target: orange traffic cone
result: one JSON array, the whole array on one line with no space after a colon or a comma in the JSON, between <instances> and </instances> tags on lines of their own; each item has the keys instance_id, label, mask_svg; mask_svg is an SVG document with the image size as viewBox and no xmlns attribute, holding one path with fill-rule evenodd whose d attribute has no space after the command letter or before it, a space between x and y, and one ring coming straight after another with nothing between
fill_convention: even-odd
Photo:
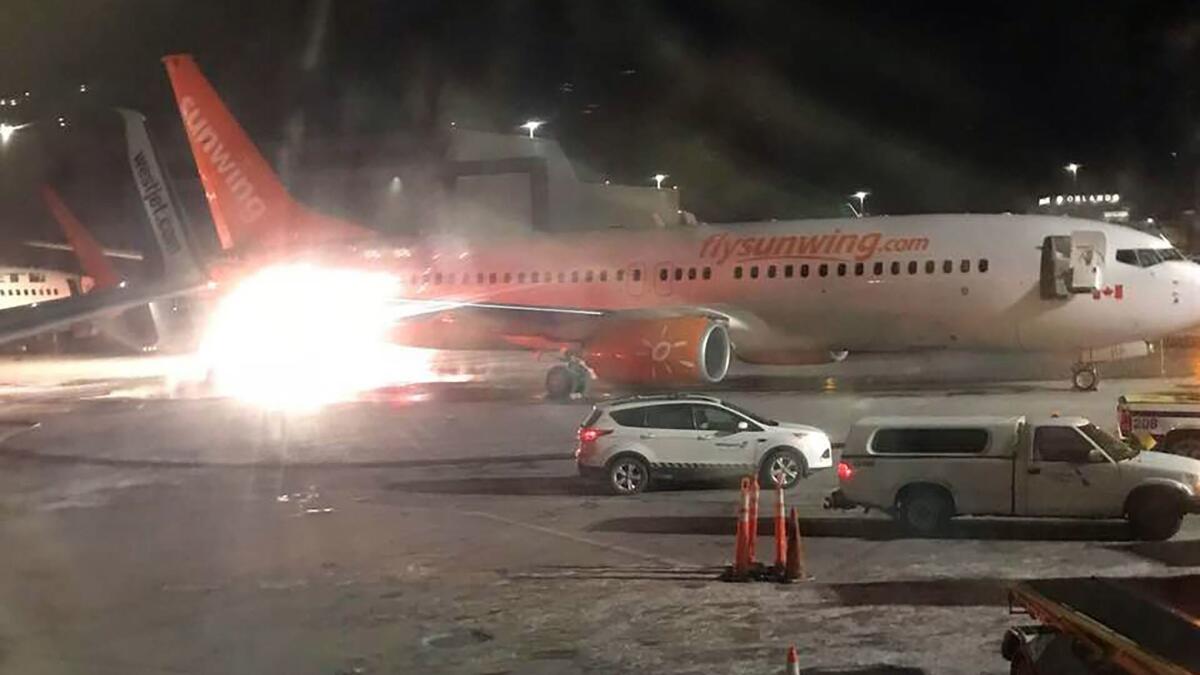
<instances>
[{"instance_id":1,"label":"orange traffic cone","mask_svg":"<svg viewBox=\"0 0 1200 675\"><path fill-rule=\"evenodd\" d=\"M789 647L787 654L787 664L786 675L799 675L800 673L797 648L793 645Z\"/></svg>"},{"instance_id":2,"label":"orange traffic cone","mask_svg":"<svg viewBox=\"0 0 1200 675\"><path fill-rule=\"evenodd\" d=\"M741 491L741 498L739 503L735 545L735 554L732 572L733 579L742 579L748 574L751 560L750 543L750 480L746 478L742 480Z\"/></svg>"},{"instance_id":3,"label":"orange traffic cone","mask_svg":"<svg viewBox=\"0 0 1200 675\"><path fill-rule=\"evenodd\" d=\"M785 570L788 550L786 516L783 487L779 486L776 490L776 506L774 518L775 552L774 569L777 574L782 574Z\"/></svg>"},{"instance_id":4,"label":"orange traffic cone","mask_svg":"<svg viewBox=\"0 0 1200 675\"><path fill-rule=\"evenodd\" d=\"M757 478L753 478L750 487L750 511L749 516L750 520L749 537L749 562L750 566L754 566L756 559L756 545L758 537L757 532L759 520L759 505L760 487Z\"/></svg>"},{"instance_id":5,"label":"orange traffic cone","mask_svg":"<svg viewBox=\"0 0 1200 675\"><path fill-rule=\"evenodd\" d=\"M805 574L804 556L796 509L793 507L790 512L790 517L788 525L790 541L787 552L784 580L790 582L804 578Z\"/></svg>"}]
</instances>

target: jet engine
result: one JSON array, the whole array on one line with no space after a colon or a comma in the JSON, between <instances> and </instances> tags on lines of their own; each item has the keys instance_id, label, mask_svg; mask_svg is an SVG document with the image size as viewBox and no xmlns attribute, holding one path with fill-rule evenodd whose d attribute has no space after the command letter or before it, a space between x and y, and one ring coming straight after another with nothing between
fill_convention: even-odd
<instances>
[{"instance_id":1,"label":"jet engine","mask_svg":"<svg viewBox=\"0 0 1200 675\"><path fill-rule=\"evenodd\" d=\"M628 319L607 324L585 344L583 357L599 378L612 382L626 384L713 383L721 381L727 374L731 359L732 347L727 327L724 323L705 317L694 316L658 319Z\"/></svg>"}]
</instances>

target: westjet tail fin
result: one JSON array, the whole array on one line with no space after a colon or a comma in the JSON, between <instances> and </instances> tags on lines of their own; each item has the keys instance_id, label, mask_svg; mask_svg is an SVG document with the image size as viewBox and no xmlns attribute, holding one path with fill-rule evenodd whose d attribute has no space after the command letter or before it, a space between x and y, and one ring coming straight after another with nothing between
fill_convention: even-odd
<instances>
[{"instance_id":1,"label":"westjet tail fin","mask_svg":"<svg viewBox=\"0 0 1200 675\"><path fill-rule=\"evenodd\" d=\"M145 118L136 111L118 108L125 125L129 165L161 258L163 276L168 278L194 280L208 278L193 248L171 183L159 161L145 125Z\"/></svg>"},{"instance_id":2,"label":"westjet tail fin","mask_svg":"<svg viewBox=\"0 0 1200 675\"><path fill-rule=\"evenodd\" d=\"M55 191L49 185L42 185L41 192L43 200L59 225L79 262L83 272L94 280L95 288L102 289L116 287L121 280L111 263L107 260L103 249L71 211Z\"/></svg>"},{"instance_id":3,"label":"westjet tail fin","mask_svg":"<svg viewBox=\"0 0 1200 675\"><path fill-rule=\"evenodd\" d=\"M170 55L163 58L223 249L283 246L306 242L361 238L371 233L365 228L311 212L293 200L269 165L201 72L190 55Z\"/></svg>"}]
</instances>

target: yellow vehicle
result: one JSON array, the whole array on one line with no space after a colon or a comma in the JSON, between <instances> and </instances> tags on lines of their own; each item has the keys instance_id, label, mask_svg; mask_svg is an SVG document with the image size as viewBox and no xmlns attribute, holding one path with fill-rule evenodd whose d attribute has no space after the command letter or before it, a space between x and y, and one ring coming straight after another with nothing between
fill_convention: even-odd
<instances>
[{"instance_id":1,"label":"yellow vehicle","mask_svg":"<svg viewBox=\"0 0 1200 675\"><path fill-rule=\"evenodd\" d=\"M1136 440L1140 446L1200 459L1200 389L1178 389L1180 390L1123 395L1118 400L1117 408L1120 434L1125 439Z\"/></svg>"}]
</instances>

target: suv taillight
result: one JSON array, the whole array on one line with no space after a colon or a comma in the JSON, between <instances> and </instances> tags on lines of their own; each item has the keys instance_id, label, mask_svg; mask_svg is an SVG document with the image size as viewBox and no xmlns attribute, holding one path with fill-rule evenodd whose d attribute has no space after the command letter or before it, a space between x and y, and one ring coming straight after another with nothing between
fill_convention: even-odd
<instances>
[{"instance_id":1,"label":"suv taillight","mask_svg":"<svg viewBox=\"0 0 1200 675\"><path fill-rule=\"evenodd\" d=\"M838 462L837 470L837 474L839 481L847 481L854 476L855 471L852 465L845 461Z\"/></svg>"},{"instance_id":2,"label":"suv taillight","mask_svg":"<svg viewBox=\"0 0 1200 675\"><path fill-rule=\"evenodd\" d=\"M595 442L601 436L613 433L613 429L605 429L594 427L580 427L577 436L579 441L584 444Z\"/></svg>"},{"instance_id":3,"label":"suv taillight","mask_svg":"<svg viewBox=\"0 0 1200 675\"><path fill-rule=\"evenodd\" d=\"M1126 437L1131 435L1133 429L1132 416L1130 412L1123 404L1118 404L1118 420L1119 430L1122 437Z\"/></svg>"}]
</instances>

